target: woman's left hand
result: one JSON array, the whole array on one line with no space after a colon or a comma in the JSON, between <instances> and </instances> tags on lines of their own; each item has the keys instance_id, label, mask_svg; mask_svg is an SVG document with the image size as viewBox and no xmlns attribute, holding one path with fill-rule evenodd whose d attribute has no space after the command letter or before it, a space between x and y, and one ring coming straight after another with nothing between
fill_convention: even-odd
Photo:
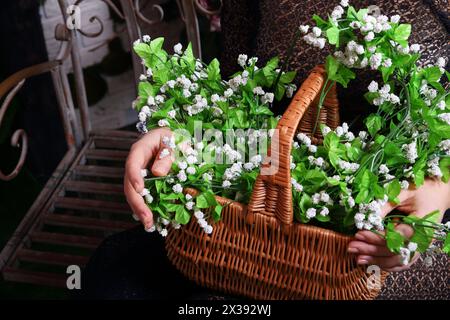
<instances>
[{"instance_id":1,"label":"woman's left hand","mask_svg":"<svg viewBox=\"0 0 450 320\"><path fill-rule=\"evenodd\" d=\"M436 179L426 179L424 184L418 188L412 186L407 190L402 190L399 196L400 204L395 205L388 202L383 208L382 215L385 216L395 209L406 214L423 217L433 211L438 210L440 211L439 221L441 221L444 213L450 206L450 183L445 183ZM357 263L361 265L377 265L382 269L389 272L400 271L407 269L416 261L419 255L417 254L413 257L408 265L403 265L401 256L390 252L386 245L386 241L380 236L371 231L358 231L355 236L355 240L350 242L348 248L348 252L356 255ZM395 229L406 238L410 238L413 234L413 230L409 225L403 224L398 224Z\"/></svg>"}]
</instances>

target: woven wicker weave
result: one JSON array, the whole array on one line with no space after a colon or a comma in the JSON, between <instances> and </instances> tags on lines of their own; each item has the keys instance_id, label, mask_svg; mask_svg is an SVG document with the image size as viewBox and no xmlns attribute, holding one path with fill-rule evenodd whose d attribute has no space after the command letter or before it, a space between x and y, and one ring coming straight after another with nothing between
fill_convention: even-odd
<instances>
[{"instance_id":1,"label":"woven wicker weave","mask_svg":"<svg viewBox=\"0 0 450 320\"><path fill-rule=\"evenodd\" d=\"M217 196L218 202L225 206L222 212L222 220L214 225L214 232L210 235L205 234L194 220L182 229L170 231L165 243L170 261L187 277L201 285L233 294L259 299L372 299L379 293L377 289L369 290L367 285L368 275L364 268L357 266L354 258L347 253L347 246L351 238L332 231L294 222L291 184L290 179L290 157L292 141L298 127L300 131L311 134L316 117L317 101L324 79L324 68L316 67L299 89L277 127L280 131L279 170L275 175L258 175L248 206ZM329 93L320 112L320 121L335 129L339 122L336 91L334 87ZM195 196L197 190L189 189L185 191ZM321 136L318 132L313 139L320 142ZM381 281L384 281L386 274L382 272Z\"/></svg>"}]
</instances>

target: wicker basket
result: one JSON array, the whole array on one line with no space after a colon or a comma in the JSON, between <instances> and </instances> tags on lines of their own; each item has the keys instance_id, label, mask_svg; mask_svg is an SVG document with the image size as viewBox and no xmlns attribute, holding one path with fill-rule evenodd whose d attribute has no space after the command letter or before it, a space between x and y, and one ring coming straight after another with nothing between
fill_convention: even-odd
<instances>
[{"instance_id":1,"label":"wicker basket","mask_svg":"<svg viewBox=\"0 0 450 320\"><path fill-rule=\"evenodd\" d=\"M316 118L317 100L324 81L324 68L318 65L311 73L296 94L277 127L280 131L279 170L275 175L259 175L256 181L249 205L244 205L225 198L217 197L218 202L223 205L228 204L223 210L221 221L215 224L213 233L207 236L194 220L183 228L170 232L166 240L166 249L170 260L184 275L201 285L229 293L257 299L373 299L378 293L379 289L368 289L367 283L369 275L364 268L357 265L355 259L347 253L347 246L351 238L329 230L294 222L291 184L290 179L290 155L292 141L298 126L301 132L311 133L313 124ZM339 123L338 104L335 87L329 93L320 112L320 121L333 128ZM318 132L312 141L320 142L322 138ZM195 196L197 190L189 189L185 191ZM387 274L382 273L381 283Z\"/></svg>"}]
</instances>

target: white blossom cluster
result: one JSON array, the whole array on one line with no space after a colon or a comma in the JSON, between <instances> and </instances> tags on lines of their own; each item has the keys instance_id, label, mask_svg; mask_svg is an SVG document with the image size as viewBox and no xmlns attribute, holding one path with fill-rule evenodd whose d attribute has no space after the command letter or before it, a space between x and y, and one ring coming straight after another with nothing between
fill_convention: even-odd
<instances>
[{"instance_id":1,"label":"white blossom cluster","mask_svg":"<svg viewBox=\"0 0 450 320\"><path fill-rule=\"evenodd\" d=\"M369 92L374 93L378 93L379 96L373 100L373 104L377 106L379 106L386 102L389 102L393 104L399 104L400 100L398 96L393 93L391 93L391 88L389 84L388 84L383 85L379 90L378 83L374 81L373 81L369 84L368 88Z\"/></svg>"},{"instance_id":2,"label":"white blossom cluster","mask_svg":"<svg viewBox=\"0 0 450 320\"><path fill-rule=\"evenodd\" d=\"M439 166L439 157L434 157L434 158L428 161L427 164L427 173L431 176L437 177L440 178L443 176L442 172Z\"/></svg>"},{"instance_id":3,"label":"white blossom cluster","mask_svg":"<svg viewBox=\"0 0 450 320\"><path fill-rule=\"evenodd\" d=\"M442 152L444 152L445 155L450 156L450 139L446 139L446 140L441 141L438 146Z\"/></svg>"},{"instance_id":4,"label":"white blossom cluster","mask_svg":"<svg viewBox=\"0 0 450 320\"><path fill-rule=\"evenodd\" d=\"M355 214L354 218L356 227L359 229L371 230L374 229L380 231L384 230L382 215L382 208L387 201L387 196L384 200L374 200L368 204L360 204L358 213Z\"/></svg>"},{"instance_id":5,"label":"white blossom cluster","mask_svg":"<svg viewBox=\"0 0 450 320\"><path fill-rule=\"evenodd\" d=\"M418 247L417 243L413 242L409 242L407 246L408 247L401 247L400 250L400 255L402 259L402 264L406 266L407 265L410 263L411 258L414 254Z\"/></svg>"},{"instance_id":6,"label":"white blossom cluster","mask_svg":"<svg viewBox=\"0 0 450 320\"><path fill-rule=\"evenodd\" d=\"M413 140L411 143L402 145L402 149L406 158L411 164L415 163L415 162L418 157L417 145L417 141Z\"/></svg>"}]
</instances>

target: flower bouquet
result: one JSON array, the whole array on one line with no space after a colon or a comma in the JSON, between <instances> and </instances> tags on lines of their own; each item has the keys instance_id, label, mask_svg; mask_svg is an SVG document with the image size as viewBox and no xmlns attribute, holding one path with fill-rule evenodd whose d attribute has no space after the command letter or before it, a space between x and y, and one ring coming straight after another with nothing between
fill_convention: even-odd
<instances>
[{"instance_id":1,"label":"flower bouquet","mask_svg":"<svg viewBox=\"0 0 450 320\"><path fill-rule=\"evenodd\" d=\"M284 97L291 98L297 89L293 83L295 72L284 70L277 57L258 67L258 59L240 55L237 60L242 70L227 80L221 78L219 63L216 59L207 64L195 59L190 46L184 50L176 44L173 56L162 49L163 39L151 39L145 36L134 44L134 50L142 59L147 71L141 78L135 107L139 112L138 130L144 133L156 127L169 127L173 133L162 140L166 147L158 157L175 157L171 173L165 177L152 177L144 170L146 188L142 194L155 216L154 230L167 237L168 257L189 277L207 286L258 298L370 298L377 294L366 287L367 274L347 254L345 249L351 235L359 229L371 230L385 238L389 249L401 255L406 265L414 253L427 251L433 239L443 240L443 252L450 252L449 226L437 222L438 212L431 212L423 218L394 214L382 216L382 207L387 202L398 204L401 190L421 186L426 178L440 179L447 183L450 176L450 119L448 85L444 86L445 60L438 57L436 65L420 66L420 45L407 43L412 26L400 23L400 16L388 17L370 9L356 9L343 0L326 19L314 15L315 26L301 25L294 36L322 50L327 45L337 50L327 57L324 68L316 68L298 91L281 120L272 113L270 105ZM354 69L366 69L379 71L381 82L371 81L364 98L378 110L363 120L367 130L355 134L346 123L335 128L336 117L327 123L321 116L323 109L337 110L335 84L346 87L355 76ZM409 224L414 230L413 238L407 239L394 228L398 222ZM297 125L306 112L313 116L307 131Z\"/></svg>"}]
</instances>

